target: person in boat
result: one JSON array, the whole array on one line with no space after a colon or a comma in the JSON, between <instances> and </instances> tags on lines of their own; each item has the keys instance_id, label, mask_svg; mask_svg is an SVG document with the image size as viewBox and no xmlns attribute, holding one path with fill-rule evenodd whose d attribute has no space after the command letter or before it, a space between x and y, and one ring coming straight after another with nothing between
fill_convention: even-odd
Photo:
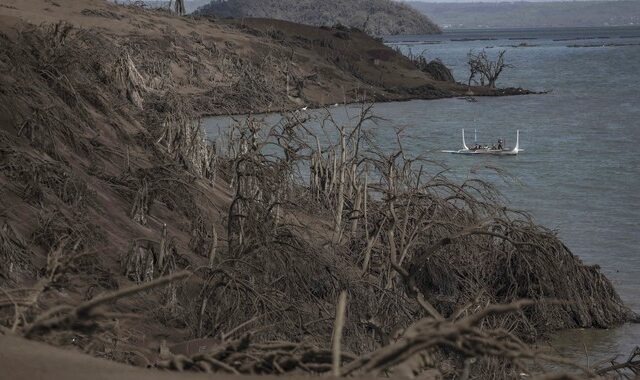
<instances>
[{"instance_id":1,"label":"person in boat","mask_svg":"<svg viewBox=\"0 0 640 380\"><path fill-rule=\"evenodd\" d=\"M503 141L504 140L500 139L498 141L497 149L499 150L503 150Z\"/></svg>"}]
</instances>

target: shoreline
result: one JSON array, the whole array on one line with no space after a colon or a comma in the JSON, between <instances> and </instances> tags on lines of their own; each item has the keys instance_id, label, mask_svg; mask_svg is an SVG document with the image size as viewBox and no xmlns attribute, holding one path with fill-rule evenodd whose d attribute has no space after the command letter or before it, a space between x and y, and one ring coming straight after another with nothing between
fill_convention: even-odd
<instances>
[{"instance_id":1,"label":"shoreline","mask_svg":"<svg viewBox=\"0 0 640 380\"><path fill-rule=\"evenodd\" d=\"M384 103L403 102L408 102L418 100L430 101L431 100L452 99L456 98L462 100L468 97L509 97L514 96L545 95L551 93L553 90L539 91L529 90L521 88L508 87L506 88L497 88L488 93L470 95L466 93L451 94L446 96L436 97L431 97L409 96L398 98L393 97L378 99L371 101L354 101L345 103L339 102L330 102L322 104L316 103L310 103L301 105L316 110L327 108L331 108L336 105L343 106L354 106L368 104ZM262 109L246 111L241 110L229 113L227 112L199 113L200 118L227 116L253 115L260 114L280 114L294 112L301 109L300 105L297 105L275 110L271 109Z\"/></svg>"}]
</instances>

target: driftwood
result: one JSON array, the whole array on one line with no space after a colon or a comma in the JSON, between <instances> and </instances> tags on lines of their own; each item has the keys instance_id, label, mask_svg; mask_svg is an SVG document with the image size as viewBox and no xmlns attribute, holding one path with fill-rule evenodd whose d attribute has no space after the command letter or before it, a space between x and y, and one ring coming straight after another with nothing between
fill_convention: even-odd
<instances>
[{"instance_id":1,"label":"driftwood","mask_svg":"<svg viewBox=\"0 0 640 380\"><path fill-rule=\"evenodd\" d=\"M636 379L640 374L640 347L636 347L630 354L626 360L627 361L621 362L617 361L617 357L607 360L593 366L595 373L601 376L611 376L622 379Z\"/></svg>"}]
</instances>

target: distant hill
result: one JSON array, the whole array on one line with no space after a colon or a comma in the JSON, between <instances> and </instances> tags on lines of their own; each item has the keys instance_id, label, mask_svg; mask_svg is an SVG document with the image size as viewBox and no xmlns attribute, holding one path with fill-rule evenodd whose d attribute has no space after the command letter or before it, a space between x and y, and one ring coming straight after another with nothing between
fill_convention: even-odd
<instances>
[{"instance_id":1,"label":"distant hill","mask_svg":"<svg viewBox=\"0 0 640 380\"><path fill-rule=\"evenodd\" d=\"M192 13L197 9L209 3L211 0L185 0L185 5L187 13ZM150 8L167 8L175 2L168 0L141 0L143 2ZM121 4L127 4L136 3L140 1L140 0L109 0L112 1L116 1Z\"/></svg>"},{"instance_id":2,"label":"distant hill","mask_svg":"<svg viewBox=\"0 0 640 380\"><path fill-rule=\"evenodd\" d=\"M414 1L406 3L430 17L443 28L524 28L547 27L583 27L606 26L640 25L640 1L625 0L617 1L572 1L550 2L511 2L489 3L485 2L471 3L429 3Z\"/></svg>"},{"instance_id":3,"label":"distant hill","mask_svg":"<svg viewBox=\"0 0 640 380\"><path fill-rule=\"evenodd\" d=\"M195 11L199 8L206 5L211 1L209 0L186 0L185 3L187 13L191 13Z\"/></svg>"},{"instance_id":4,"label":"distant hill","mask_svg":"<svg viewBox=\"0 0 640 380\"><path fill-rule=\"evenodd\" d=\"M332 26L336 24L359 28L372 35L425 34L440 33L440 28L425 16L407 5L389 0L225 0L214 0L209 4L199 9L197 13L217 16L221 18L231 17L236 18L248 17L277 19L318 26Z\"/></svg>"}]
</instances>

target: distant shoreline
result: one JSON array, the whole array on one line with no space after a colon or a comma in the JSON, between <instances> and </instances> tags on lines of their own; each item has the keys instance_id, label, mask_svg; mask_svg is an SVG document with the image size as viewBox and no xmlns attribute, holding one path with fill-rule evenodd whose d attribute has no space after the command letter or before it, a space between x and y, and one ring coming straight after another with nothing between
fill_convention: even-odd
<instances>
[{"instance_id":1,"label":"distant shoreline","mask_svg":"<svg viewBox=\"0 0 640 380\"><path fill-rule=\"evenodd\" d=\"M631 30L635 29L640 30L640 25L612 25L610 26L584 26L562 27L498 27L476 28L444 28L442 34L462 32L467 32L500 31L514 31L523 32L530 31L553 30L561 31L562 30L583 30L606 29L627 29Z\"/></svg>"},{"instance_id":2,"label":"distant shoreline","mask_svg":"<svg viewBox=\"0 0 640 380\"><path fill-rule=\"evenodd\" d=\"M453 28L462 29L552 27L599 27L640 25L640 2L628 0L613 1L564 1L542 2L448 2L429 3L418 1L409 1L407 4L427 15L445 30Z\"/></svg>"},{"instance_id":3,"label":"distant shoreline","mask_svg":"<svg viewBox=\"0 0 640 380\"><path fill-rule=\"evenodd\" d=\"M473 40L498 40L502 39L517 40L540 40L550 36L550 39L564 38L572 36L576 37L567 39L600 39L619 38L623 39L634 38L640 38L640 25L637 26L588 27L526 28L500 28L446 29L442 34L436 35L418 35L384 36L383 39L385 44L390 45L397 45L414 43L433 44L438 44L451 41L454 42L467 40L473 36Z\"/></svg>"}]
</instances>

